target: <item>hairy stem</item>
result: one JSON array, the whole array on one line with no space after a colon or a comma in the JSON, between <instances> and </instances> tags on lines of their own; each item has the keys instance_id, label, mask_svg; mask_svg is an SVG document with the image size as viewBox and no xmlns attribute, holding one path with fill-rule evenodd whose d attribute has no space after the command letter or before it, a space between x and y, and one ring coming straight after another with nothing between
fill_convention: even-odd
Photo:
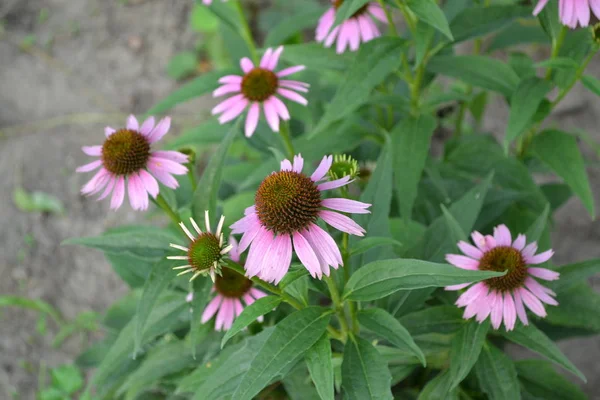
<instances>
[{"instance_id":1,"label":"hairy stem","mask_svg":"<svg viewBox=\"0 0 600 400\"><path fill-rule=\"evenodd\" d=\"M334 304L342 332L341 332L345 342L349 329L344 309L344 305L341 299L339 292L335 283L331 276L325 276L324 279L329 289L333 304Z\"/></svg>"},{"instance_id":2,"label":"hairy stem","mask_svg":"<svg viewBox=\"0 0 600 400\"><path fill-rule=\"evenodd\" d=\"M295 154L294 148L292 142L287 121L282 121L280 128L280 135L281 137L289 157L289 160L292 161Z\"/></svg>"}]
</instances>

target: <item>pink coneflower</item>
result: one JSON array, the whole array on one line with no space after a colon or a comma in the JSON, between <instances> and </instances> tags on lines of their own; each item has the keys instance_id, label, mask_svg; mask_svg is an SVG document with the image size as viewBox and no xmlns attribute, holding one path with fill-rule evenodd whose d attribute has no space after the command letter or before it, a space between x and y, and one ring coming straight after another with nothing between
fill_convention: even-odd
<instances>
[{"instance_id":1,"label":"pink coneflower","mask_svg":"<svg viewBox=\"0 0 600 400\"><path fill-rule=\"evenodd\" d=\"M322 199L321 192L347 185L350 181L349 175L333 181L318 183L326 177L334 157L326 156L312 175L308 177L302 173L304 160L300 155L296 155L292 163L287 159L281 162L281 170L266 177L260 185L255 196L255 205L246 209L245 217L231 226L233 233L244 233L239 246L241 253L251 244L245 267L249 277L258 275L261 279L271 282L278 283L288 271L292 257L292 244L299 259L313 277L329 276L330 266L336 269L343 263L339 249L330 234L315 224L319 218L338 230L362 237L365 230L347 216L323 208L349 213L365 214L370 204L342 198Z\"/></svg>"},{"instance_id":2,"label":"pink coneflower","mask_svg":"<svg viewBox=\"0 0 600 400\"><path fill-rule=\"evenodd\" d=\"M202 275L209 275L214 282L217 274L221 274L221 266L223 256L232 250L233 245L225 245L223 235L222 229L224 222L224 216L221 216L215 234L211 231L209 215L208 211L205 211L205 232L203 232L194 219L190 218L191 223L198 236L194 236L182 221L179 225L190 240L189 248L176 244L170 243L170 247L186 252L186 256L168 256L167 258L171 260L183 260L188 261L186 265L179 266L172 268L175 270L184 270L177 275L182 275L193 272L190 282Z\"/></svg>"},{"instance_id":3,"label":"pink coneflower","mask_svg":"<svg viewBox=\"0 0 600 400\"><path fill-rule=\"evenodd\" d=\"M337 53L343 53L348 46L351 51L355 51L359 48L360 42L367 42L382 35L373 19L374 18L384 23L387 23L385 12L379 4L375 2L368 3L359 9L356 13L336 27L332 29L335 19L336 10L342 5L343 0L332 0L332 7L326 11L320 19L317 26L316 33L316 38L317 42L324 42L325 47L330 47L337 38L337 42L336 49Z\"/></svg>"},{"instance_id":4,"label":"pink coneflower","mask_svg":"<svg viewBox=\"0 0 600 400\"><path fill-rule=\"evenodd\" d=\"M545 268L529 267L549 261L553 254L553 249L536 255L537 243L533 242L527 245L525 235L519 234L513 243L509 229L504 225L499 225L494 230L494 235L483 235L476 231L472 233L472 239L476 246L460 240L458 247L465 255L447 254L446 261L462 269L507 272L504 276L490 279L474 284L459 297L456 303L459 307L466 307L463 316L466 320L476 315L476 320L481 323L490 315L493 328L498 330L503 320L507 331L514 329L517 315L524 325L529 324L523 303L534 313L542 318L547 315L543 303L557 305L554 292L537 282L534 278L550 281L559 279L559 273ZM470 285L470 283L446 287L446 290L460 290Z\"/></svg>"},{"instance_id":5,"label":"pink coneflower","mask_svg":"<svg viewBox=\"0 0 600 400\"><path fill-rule=\"evenodd\" d=\"M117 130L110 127L105 128L106 141L100 146L84 146L82 149L85 154L100 158L75 170L79 172L89 172L100 168L100 170L81 190L82 194L92 195L104 190L98 200L105 198L112 192L110 209L118 209L123 203L126 183L132 208L136 210L146 210L149 204L148 193L155 199L159 192L159 186L156 179L166 186L174 189L178 187L178 181L171 175L181 175L186 174L188 170L183 164L188 161L188 157L180 152L172 151L151 151L151 145L161 139L169 130L171 121L168 116L155 125L154 117L149 117L140 127L136 118L132 115L128 118L126 128Z\"/></svg>"},{"instance_id":6,"label":"pink coneflower","mask_svg":"<svg viewBox=\"0 0 600 400\"><path fill-rule=\"evenodd\" d=\"M578 24L583 27L588 26L590 21L590 8L597 18L600 18L600 0L559 0L559 16L562 23L563 24L571 28L576 28ZM533 15L538 15L550 0L539 0L534 10Z\"/></svg>"},{"instance_id":7,"label":"pink coneflower","mask_svg":"<svg viewBox=\"0 0 600 400\"><path fill-rule=\"evenodd\" d=\"M232 120L238 116L248 107L248 112L245 125L245 134L248 138L255 132L259 119L262 107L267 122L273 131L278 132L280 119L289 120L290 116L287 106L276 96L276 94L303 105L307 105L308 101L296 92L308 92L309 84L300 81L281 79L305 69L303 65L290 67L275 73L281 52L285 49L281 46L274 50L270 48L266 49L259 66L254 66L253 62L247 58L241 59L240 64L245 76L232 75L224 76L218 80L223 85L213 92L213 97L219 97L228 94L235 94L219 104L212 111L212 115L221 114L218 121L222 124Z\"/></svg>"},{"instance_id":8,"label":"pink coneflower","mask_svg":"<svg viewBox=\"0 0 600 400\"><path fill-rule=\"evenodd\" d=\"M205 308L200 321L204 324L216 314L215 330L226 330L230 329L235 318L240 315L244 307L242 301L249 307L254 301L266 296L266 294L252 286L253 284L251 280L236 272L226 268L223 270L221 275L217 276L212 291L216 295ZM230 256L233 261L240 262L240 253L238 249L237 243L232 236L229 240L232 246ZM262 320L261 316L258 320Z\"/></svg>"}]
</instances>

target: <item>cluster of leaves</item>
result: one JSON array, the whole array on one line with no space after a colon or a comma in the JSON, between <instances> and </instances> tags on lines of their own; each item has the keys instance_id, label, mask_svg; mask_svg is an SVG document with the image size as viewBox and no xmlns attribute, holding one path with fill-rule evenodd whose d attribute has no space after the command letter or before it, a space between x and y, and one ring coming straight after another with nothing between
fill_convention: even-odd
<instances>
[{"instance_id":1,"label":"cluster of leaves","mask_svg":"<svg viewBox=\"0 0 600 400\"><path fill-rule=\"evenodd\" d=\"M491 1L449 0L440 5L434 0L384 1L386 7L407 19L409 30L401 36L394 26L388 35L362 45L358 52L340 55L315 43L302 43L303 30L313 27L324 9L315 1L290 1L264 14L269 27L263 46L286 44L283 61L308 66L301 79L311 84L309 107L290 106L293 147L312 163L327 153L351 153L367 170L355 187L359 200L373 204L371 214L354 217L367 231L367 238L349 240L344 268L333 273L334 289L310 278L302 266L295 266L269 296L246 308L227 334L214 332L211 324L201 324L199 317L208 299L210 280L198 278L190 289L187 282L177 279L168 260L169 242L178 243L183 236L177 227L122 226L97 237L73 239L69 242L102 250L116 271L133 290L107 311L103 324L109 334L79 357L78 366L97 368L90 384L99 398L138 398L249 399L253 398L334 399L339 392L349 399L455 399L586 398L582 391L555 371L553 363L585 380L584 376L561 352L553 340L600 333L600 296L589 287L586 280L600 269L600 259L558 267L562 278L551 285L561 306L549 309L547 318L508 332L462 319L462 312L453 305L457 294L438 289L448 285L479 281L499 274L490 272L466 271L443 264L444 258L473 228L485 232L503 222L514 232L523 232L543 250L549 248L552 213L574 195L579 197L593 218L595 211L584 159L575 133L539 128L549 114L579 80L597 95L600 81L584 74L586 65L598 49L589 30L568 31L558 24L557 2L548 5L537 20L531 16L532 7L516 0ZM185 218L219 210L234 222L253 201L256 187L267 174L276 169L286 150L262 122L252 139L243 139L237 124L225 129L212 119L185 132L168 145L172 148L191 147L198 154L217 145L196 187L185 178L176 192L161 188L169 205ZM242 15L230 3L215 2L210 5L232 64L257 52ZM164 113L178 104L216 89L218 78L231 72L229 68L204 74L187 83L152 108L147 114ZM492 101L503 102L511 109L505 132L480 132L479 124ZM501 349L510 341L540 354L544 359L513 362ZM552 46L552 57L539 63L514 47L540 43ZM431 151L435 129L454 132L438 152ZM367 2L363 0L346 0L337 13L350 16ZM560 179L539 186L532 176L537 173L552 174ZM474 40L474 55L457 55L456 46ZM196 294L189 305L184 298L189 289ZM263 323L252 322L260 315L266 315Z\"/></svg>"}]
</instances>

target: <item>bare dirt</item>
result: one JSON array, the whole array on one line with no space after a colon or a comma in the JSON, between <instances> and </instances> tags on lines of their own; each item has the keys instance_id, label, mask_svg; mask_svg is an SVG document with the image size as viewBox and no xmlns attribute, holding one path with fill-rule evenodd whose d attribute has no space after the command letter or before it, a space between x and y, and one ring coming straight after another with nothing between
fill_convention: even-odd
<instances>
[{"instance_id":1,"label":"bare dirt","mask_svg":"<svg viewBox=\"0 0 600 400\"><path fill-rule=\"evenodd\" d=\"M79 188L90 177L73 173L75 167L87 162L80 146L99 143L104 125L120 125L128 113L142 113L177 85L166 76L165 69L171 56L180 50L193 48L195 37L188 27L189 0L0 0L0 11L0 192L0 294L25 296L44 300L58 309L67 320L84 311L102 311L127 290L99 253L60 245L68 237L98 234L108 227L145 219L144 215L124 207L116 213L108 211L107 202L97 203L80 195ZM76 338L57 349L51 346L51 335L42 336L36 330L35 312L6 308L0 310L0 399L30 399L34 397L40 363L51 366L70 361L81 350L82 342ZM557 213L554 240L558 264L600 256L600 223L592 222L579 202L574 198ZM555 118L562 127L585 129L600 141L600 105L594 96L577 87ZM590 383L583 387L591 397L600 398L600 337L561 342L561 348L587 376ZM46 192L59 198L65 206L66 215L47 215L20 212L14 205L12 195L16 187ZM208 101L200 99L177 109L174 114L175 131L207 111ZM506 122L506 110L499 106L484 124L488 130L502 132ZM590 169L597 204L600 205L600 173ZM596 61L590 67L591 74L600 75L600 62Z\"/></svg>"}]
</instances>

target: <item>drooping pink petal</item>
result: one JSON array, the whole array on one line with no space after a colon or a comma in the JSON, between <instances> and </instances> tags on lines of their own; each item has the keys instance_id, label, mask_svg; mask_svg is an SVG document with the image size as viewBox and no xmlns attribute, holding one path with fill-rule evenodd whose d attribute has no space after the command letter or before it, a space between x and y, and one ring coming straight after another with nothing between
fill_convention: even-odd
<instances>
[{"instance_id":1,"label":"drooping pink petal","mask_svg":"<svg viewBox=\"0 0 600 400\"><path fill-rule=\"evenodd\" d=\"M328 208L339 211L349 213L365 214L369 214L371 212L366 209L372 205L365 203L349 199L341 198L330 198L322 200L322 206Z\"/></svg>"},{"instance_id":2,"label":"drooping pink petal","mask_svg":"<svg viewBox=\"0 0 600 400\"><path fill-rule=\"evenodd\" d=\"M303 70L306 68L304 65L297 65L299 66L295 66L284 69L275 74L280 78L294 74Z\"/></svg>"},{"instance_id":3,"label":"drooping pink petal","mask_svg":"<svg viewBox=\"0 0 600 400\"><path fill-rule=\"evenodd\" d=\"M519 290L519 288L512 293L514 297L516 313L519 318L524 325L528 325L528 320L523 303Z\"/></svg>"},{"instance_id":4,"label":"drooping pink petal","mask_svg":"<svg viewBox=\"0 0 600 400\"><path fill-rule=\"evenodd\" d=\"M259 119L260 115L260 108L259 103L253 102L250 106L247 115L245 125L245 137L251 137L254 133L258 124Z\"/></svg>"},{"instance_id":5,"label":"drooping pink petal","mask_svg":"<svg viewBox=\"0 0 600 400\"><path fill-rule=\"evenodd\" d=\"M243 295L242 298L246 304L248 306L249 306L255 302L255 299L248 293L247 293Z\"/></svg>"},{"instance_id":6,"label":"drooping pink petal","mask_svg":"<svg viewBox=\"0 0 600 400\"><path fill-rule=\"evenodd\" d=\"M477 302L479 306L477 310L476 319L481 324L490 314L492 310L494 304L495 296L493 291L484 296L481 296Z\"/></svg>"},{"instance_id":7,"label":"drooping pink petal","mask_svg":"<svg viewBox=\"0 0 600 400\"><path fill-rule=\"evenodd\" d=\"M273 53L271 57L267 66L267 69L272 70L276 68L279 61L280 56L284 49L284 47L283 46L279 46Z\"/></svg>"},{"instance_id":8,"label":"drooping pink petal","mask_svg":"<svg viewBox=\"0 0 600 400\"><path fill-rule=\"evenodd\" d=\"M590 10L588 0L574 0L575 4L575 14L579 23L583 27L589 26L590 16Z\"/></svg>"},{"instance_id":9,"label":"drooping pink petal","mask_svg":"<svg viewBox=\"0 0 600 400\"><path fill-rule=\"evenodd\" d=\"M171 117L165 117L160 120L149 135L148 139L150 143L155 143L161 140L164 135L169 131L171 123Z\"/></svg>"},{"instance_id":10,"label":"drooping pink petal","mask_svg":"<svg viewBox=\"0 0 600 400\"><path fill-rule=\"evenodd\" d=\"M474 244L483 252L487 251L488 249L484 235L477 231L474 231L471 235Z\"/></svg>"},{"instance_id":11,"label":"drooping pink petal","mask_svg":"<svg viewBox=\"0 0 600 400\"><path fill-rule=\"evenodd\" d=\"M545 289L547 289L540 284L532 278L528 277L525 281L525 285L530 291L533 295L540 299L544 303L556 306L559 303L555 299L548 294Z\"/></svg>"},{"instance_id":12,"label":"drooping pink petal","mask_svg":"<svg viewBox=\"0 0 600 400\"><path fill-rule=\"evenodd\" d=\"M188 156L180 152L176 151L153 151L150 155L160 158L170 160L177 163L182 164L186 163L189 161Z\"/></svg>"},{"instance_id":13,"label":"drooping pink petal","mask_svg":"<svg viewBox=\"0 0 600 400\"><path fill-rule=\"evenodd\" d=\"M216 331L227 330L227 325L231 326L232 321L233 323L234 313L233 304L230 298L225 297L223 300L218 312L215 324Z\"/></svg>"},{"instance_id":14,"label":"drooping pink petal","mask_svg":"<svg viewBox=\"0 0 600 400\"><path fill-rule=\"evenodd\" d=\"M321 264L319 265L326 264L326 270L328 270L328 266L330 265L336 268L338 267L338 263L336 258L334 254L329 251L329 247L319 240L320 238L313 235L310 229L303 230L301 233L304 237L309 243L315 254L318 258ZM320 271L324 272L322 266ZM325 274L328 275L328 273Z\"/></svg>"},{"instance_id":15,"label":"drooping pink petal","mask_svg":"<svg viewBox=\"0 0 600 400\"><path fill-rule=\"evenodd\" d=\"M314 182L317 182L323 179L331 167L333 160L333 158L330 154L330 156L324 156L322 160L317 168L311 176L311 180Z\"/></svg>"},{"instance_id":16,"label":"drooping pink petal","mask_svg":"<svg viewBox=\"0 0 600 400\"><path fill-rule=\"evenodd\" d=\"M171 160L164 158L157 157L156 155L152 154L148 160L148 167L149 169L153 166L156 169L160 169L171 174L178 175L185 175L188 171L187 167L181 164Z\"/></svg>"},{"instance_id":17,"label":"drooping pink petal","mask_svg":"<svg viewBox=\"0 0 600 400\"><path fill-rule=\"evenodd\" d=\"M134 210L146 210L148 207L148 195L138 175L134 173L128 177L128 193L131 205Z\"/></svg>"},{"instance_id":18,"label":"drooping pink petal","mask_svg":"<svg viewBox=\"0 0 600 400\"><path fill-rule=\"evenodd\" d=\"M155 124L155 120L154 117L150 116L150 117L146 119L143 123L140 128L140 133L145 136L148 136L153 129Z\"/></svg>"},{"instance_id":19,"label":"drooping pink petal","mask_svg":"<svg viewBox=\"0 0 600 400\"><path fill-rule=\"evenodd\" d=\"M339 33L341 29L341 28L340 24L334 28L333 29L326 38L324 42L324 46L327 48L331 47Z\"/></svg>"},{"instance_id":20,"label":"drooping pink petal","mask_svg":"<svg viewBox=\"0 0 600 400\"><path fill-rule=\"evenodd\" d=\"M520 288L516 290L518 290L521 297L526 306L533 312L537 315L541 317L545 317L547 315L543 305L540 300L525 288Z\"/></svg>"},{"instance_id":21,"label":"drooping pink petal","mask_svg":"<svg viewBox=\"0 0 600 400\"><path fill-rule=\"evenodd\" d=\"M488 292L488 288L486 284L482 282L478 282L465 291L464 293L460 295L455 304L459 307L463 307L469 304L487 296Z\"/></svg>"},{"instance_id":22,"label":"drooping pink petal","mask_svg":"<svg viewBox=\"0 0 600 400\"><path fill-rule=\"evenodd\" d=\"M495 299L493 308L491 312L491 317L492 327L497 330L501 325L502 323L504 307L503 302L503 297L501 293L495 292Z\"/></svg>"},{"instance_id":23,"label":"drooping pink petal","mask_svg":"<svg viewBox=\"0 0 600 400\"><path fill-rule=\"evenodd\" d=\"M525 258L525 262L530 265L535 265L544 263L550 259L553 255L554 253L555 252L551 249L536 255L532 257L529 257Z\"/></svg>"},{"instance_id":24,"label":"drooping pink petal","mask_svg":"<svg viewBox=\"0 0 600 400\"><path fill-rule=\"evenodd\" d=\"M279 132L279 117L276 109L272 102L268 99L263 102L264 112L267 122L271 129L275 132Z\"/></svg>"},{"instance_id":25,"label":"drooping pink petal","mask_svg":"<svg viewBox=\"0 0 600 400\"><path fill-rule=\"evenodd\" d=\"M359 27L361 37L363 41L363 42L367 42L373 39L374 35L371 26L369 18L363 15L362 15L357 18L357 20Z\"/></svg>"},{"instance_id":26,"label":"drooping pink petal","mask_svg":"<svg viewBox=\"0 0 600 400\"><path fill-rule=\"evenodd\" d=\"M97 160L92 162L76 168L76 172L82 173L83 172L89 172L94 170L98 168L102 165L102 160Z\"/></svg>"},{"instance_id":27,"label":"drooping pink petal","mask_svg":"<svg viewBox=\"0 0 600 400\"><path fill-rule=\"evenodd\" d=\"M113 190L115 184L117 180L117 177L111 176L109 179L108 183L103 193L99 196L97 200L99 201L102 200L108 196Z\"/></svg>"},{"instance_id":28,"label":"drooping pink petal","mask_svg":"<svg viewBox=\"0 0 600 400\"><path fill-rule=\"evenodd\" d=\"M509 230L506 225L502 224L494 228L494 237L496 241L497 246L511 246L512 242L511 234Z\"/></svg>"},{"instance_id":29,"label":"drooping pink petal","mask_svg":"<svg viewBox=\"0 0 600 400\"><path fill-rule=\"evenodd\" d=\"M291 264L293 250L292 247L292 241L290 236L286 234L282 234L277 236L275 240L276 244L275 251L273 254L273 261L272 266L274 279L273 283L278 285L288 271Z\"/></svg>"},{"instance_id":30,"label":"drooping pink petal","mask_svg":"<svg viewBox=\"0 0 600 400\"><path fill-rule=\"evenodd\" d=\"M531 267L527 269L527 270L529 274L535 277L549 281L557 280L558 279L560 275L558 272L554 271L544 268Z\"/></svg>"},{"instance_id":31,"label":"drooping pink petal","mask_svg":"<svg viewBox=\"0 0 600 400\"><path fill-rule=\"evenodd\" d=\"M154 177L149 173L145 170L139 170L139 176L144 187L147 192L154 198L156 198L159 192L159 188L158 183Z\"/></svg>"},{"instance_id":32,"label":"drooping pink petal","mask_svg":"<svg viewBox=\"0 0 600 400\"><path fill-rule=\"evenodd\" d=\"M280 118L284 120L288 120L290 119L290 115L288 110L284 103L277 97L272 95L271 99L272 103L276 110Z\"/></svg>"},{"instance_id":33,"label":"drooping pink petal","mask_svg":"<svg viewBox=\"0 0 600 400\"><path fill-rule=\"evenodd\" d=\"M257 276L261 270L263 261L274 239L273 234L269 231L261 226L251 244L245 265L245 268L249 277Z\"/></svg>"},{"instance_id":34,"label":"drooping pink petal","mask_svg":"<svg viewBox=\"0 0 600 400\"><path fill-rule=\"evenodd\" d=\"M462 255L452 254L447 254L445 258L447 262L459 268L469 270L477 270L479 265L479 261Z\"/></svg>"},{"instance_id":35,"label":"drooping pink petal","mask_svg":"<svg viewBox=\"0 0 600 400\"><path fill-rule=\"evenodd\" d=\"M251 288L249 292L256 300L257 298L257 300L266 296L266 294L260 290L255 288Z\"/></svg>"},{"instance_id":36,"label":"drooping pink petal","mask_svg":"<svg viewBox=\"0 0 600 400\"><path fill-rule=\"evenodd\" d=\"M600 19L600 0L590 0L590 6L592 11L596 17L596 18Z\"/></svg>"},{"instance_id":37,"label":"drooping pink petal","mask_svg":"<svg viewBox=\"0 0 600 400\"><path fill-rule=\"evenodd\" d=\"M255 211L251 211L253 212L245 213L244 217L232 224L230 227L232 230L232 234L237 234L246 232L252 228L256 227L258 222ZM243 250L240 251L243 252Z\"/></svg>"},{"instance_id":38,"label":"drooping pink petal","mask_svg":"<svg viewBox=\"0 0 600 400\"><path fill-rule=\"evenodd\" d=\"M277 89L277 93L286 98L302 105L307 106L308 102L305 98L293 91L283 88L281 88L281 87Z\"/></svg>"},{"instance_id":39,"label":"drooping pink petal","mask_svg":"<svg viewBox=\"0 0 600 400\"><path fill-rule=\"evenodd\" d=\"M240 315L242 313L243 309L243 307L241 302L238 298L234 298L236 299L233 299L233 303L236 317ZM232 326L230 326L225 329L228 329Z\"/></svg>"},{"instance_id":40,"label":"drooping pink petal","mask_svg":"<svg viewBox=\"0 0 600 400\"><path fill-rule=\"evenodd\" d=\"M234 119L240 115L245 109L249 102L248 100L244 98L236 103L229 109L224 112L219 118L219 123L224 124Z\"/></svg>"},{"instance_id":41,"label":"drooping pink petal","mask_svg":"<svg viewBox=\"0 0 600 400\"><path fill-rule=\"evenodd\" d=\"M315 40L318 42L322 42L326 37L334 23L335 19L335 9L332 7L327 10L319 20L317 26Z\"/></svg>"},{"instance_id":42,"label":"drooping pink petal","mask_svg":"<svg viewBox=\"0 0 600 400\"><path fill-rule=\"evenodd\" d=\"M81 194L90 195L99 192L106 184L108 180L109 174L107 170L102 167L81 190Z\"/></svg>"},{"instance_id":43,"label":"drooping pink petal","mask_svg":"<svg viewBox=\"0 0 600 400\"><path fill-rule=\"evenodd\" d=\"M293 246L298 257L302 263L307 269L313 278L317 277L321 280L322 273L318 259L314 251L308 242L303 235L296 231L293 235Z\"/></svg>"},{"instance_id":44,"label":"drooping pink petal","mask_svg":"<svg viewBox=\"0 0 600 400\"><path fill-rule=\"evenodd\" d=\"M219 79L218 82L222 84L230 84L237 83L241 84L243 77L238 75L226 75L228 76L224 76Z\"/></svg>"},{"instance_id":45,"label":"drooping pink petal","mask_svg":"<svg viewBox=\"0 0 600 400\"><path fill-rule=\"evenodd\" d=\"M243 94L239 94L231 97L223 101L216 106L211 110L211 115L214 115L219 114L231 108L240 102L243 102L245 98Z\"/></svg>"},{"instance_id":46,"label":"drooping pink petal","mask_svg":"<svg viewBox=\"0 0 600 400\"><path fill-rule=\"evenodd\" d=\"M351 180L350 176L346 176L339 179L319 184L316 188L321 191L333 189L344 186L352 182L354 180Z\"/></svg>"},{"instance_id":47,"label":"drooping pink petal","mask_svg":"<svg viewBox=\"0 0 600 400\"><path fill-rule=\"evenodd\" d=\"M124 199L125 189L125 180L123 176L116 177L115 185L111 199L110 208L114 210L118 209L122 204Z\"/></svg>"},{"instance_id":48,"label":"drooping pink petal","mask_svg":"<svg viewBox=\"0 0 600 400\"><path fill-rule=\"evenodd\" d=\"M86 155L93 156L101 156L102 152L102 146L84 146L83 145L82 150Z\"/></svg>"},{"instance_id":49,"label":"drooping pink petal","mask_svg":"<svg viewBox=\"0 0 600 400\"><path fill-rule=\"evenodd\" d=\"M240 65L242 69L245 74L249 73L253 68L254 70L254 65L252 61L249 58L245 57L240 60Z\"/></svg>"},{"instance_id":50,"label":"drooping pink petal","mask_svg":"<svg viewBox=\"0 0 600 400\"><path fill-rule=\"evenodd\" d=\"M358 22L356 18L351 18L347 21L349 33L348 38L349 46L351 51L357 51L360 45L361 36L360 29Z\"/></svg>"},{"instance_id":51,"label":"drooping pink petal","mask_svg":"<svg viewBox=\"0 0 600 400\"><path fill-rule=\"evenodd\" d=\"M349 36L353 34L351 27L350 29L349 20L348 20L341 23L339 36L337 40L336 51L339 55L345 51L351 37Z\"/></svg>"},{"instance_id":52,"label":"drooping pink petal","mask_svg":"<svg viewBox=\"0 0 600 400\"><path fill-rule=\"evenodd\" d=\"M156 165L156 163L148 163L148 168L154 177L164 185L172 189L176 189L179 185L176 179L167 171L159 165Z\"/></svg>"},{"instance_id":53,"label":"drooping pink petal","mask_svg":"<svg viewBox=\"0 0 600 400\"><path fill-rule=\"evenodd\" d=\"M139 131L139 125L138 121L134 115L130 115L127 120L127 122L126 126L128 130Z\"/></svg>"},{"instance_id":54,"label":"drooping pink petal","mask_svg":"<svg viewBox=\"0 0 600 400\"><path fill-rule=\"evenodd\" d=\"M230 258L234 261L239 263L241 254L239 250L238 243L234 236L230 236L228 240L229 243L232 247L229 253L228 253Z\"/></svg>"},{"instance_id":55,"label":"drooping pink petal","mask_svg":"<svg viewBox=\"0 0 600 400\"><path fill-rule=\"evenodd\" d=\"M328 233L317 225L312 223L309 227L310 233L314 240L320 242L326 252L330 254L330 258L332 262L330 265L334 266L334 268L337 268L337 265L343 265L343 260L339 249L336 243L329 233Z\"/></svg>"},{"instance_id":56,"label":"drooping pink petal","mask_svg":"<svg viewBox=\"0 0 600 400\"><path fill-rule=\"evenodd\" d=\"M459 241L458 246L461 251L466 255L476 260L478 260L483 256L483 252L474 246L468 243L463 241Z\"/></svg>"},{"instance_id":57,"label":"drooping pink petal","mask_svg":"<svg viewBox=\"0 0 600 400\"><path fill-rule=\"evenodd\" d=\"M512 244L512 247L519 251L523 250L524 247L526 243L526 236L522 234L519 234Z\"/></svg>"},{"instance_id":58,"label":"drooping pink petal","mask_svg":"<svg viewBox=\"0 0 600 400\"><path fill-rule=\"evenodd\" d=\"M384 11L380 5L376 3L372 2L368 5L367 11L372 15L381 22L387 24L387 18Z\"/></svg>"},{"instance_id":59,"label":"drooping pink petal","mask_svg":"<svg viewBox=\"0 0 600 400\"><path fill-rule=\"evenodd\" d=\"M461 284L446 286L444 289L444 290L449 291L457 291L465 288L471 284L469 283L463 283L465 284Z\"/></svg>"},{"instance_id":60,"label":"drooping pink petal","mask_svg":"<svg viewBox=\"0 0 600 400\"><path fill-rule=\"evenodd\" d=\"M215 314L219 308L223 299L223 297L219 294L211 300L206 307L201 317L201 323L205 323L211 319Z\"/></svg>"},{"instance_id":61,"label":"drooping pink petal","mask_svg":"<svg viewBox=\"0 0 600 400\"><path fill-rule=\"evenodd\" d=\"M516 321L516 310L514 301L512 296L509 291L504 293L503 314L504 324L507 331L513 331Z\"/></svg>"},{"instance_id":62,"label":"drooping pink petal","mask_svg":"<svg viewBox=\"0 0 600 400\"><path fill-rule=\"evenodd\" d=\"M533 15L536 16L539 14L546 5L548 2L548 0L539 0L533 12Z\"/></svg>"},{"instance_id":63,"label":"drooping pink petal","mask_svg":"<svg viewBox=\"0 0 600 400\"><path fill-rule=\"evenodd\" d=\"M326 222L333 227L339 230L353 235L360 236L364 236L365 230L359 225L347 216L331 211L323 210L319 212L319 216Z\"/></svg>"},{"instance_id":64,"label":"drooping pink petal","mask_svg":"<svg viewBox=\"0 0 600 400\"><path fill-rule=\"evenodd\" d=\"M222 86L221 86L213 91L213 97L219 97L225 95L225 94L238 93L241 91L241 84L237 83L232 83L230 84L226 84Z\"/></svg>"},{"instance_id":65,"label":"drooping pink petal","mask_svg":"<svg viewBox=\"0 0 600 400\"><path fill-rule=\"evenodd\" d=\"M521 253L523 257L525 260L529 259L534 256L536 252L538 247L536 242L533 242L529 244L523 249Z\"/></svg>"}]
</instances>

